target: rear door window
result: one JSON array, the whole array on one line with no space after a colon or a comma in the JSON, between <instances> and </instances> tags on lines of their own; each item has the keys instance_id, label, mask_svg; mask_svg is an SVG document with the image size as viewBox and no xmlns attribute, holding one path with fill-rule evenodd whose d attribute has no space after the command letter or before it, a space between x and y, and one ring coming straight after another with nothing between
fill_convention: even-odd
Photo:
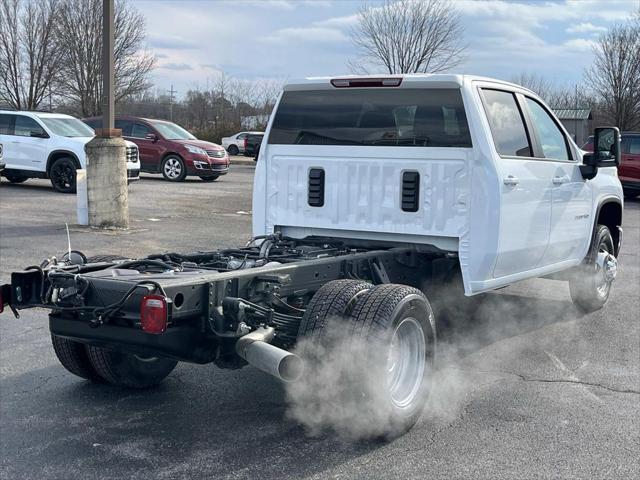
<instances>
[{"instance_id":1,"label":"rear door window","mask_svg":"<svg viewBox=\"0 0 640 480\"><path fill-rule=\"evenodd\" d=\"M291 91L284 92L275 115L268 141L269 144L340 145L443 147L472 147L471 138L461 94L459 89L346 88L333 90Z\"/></svg>"},{"instance_id":2,"label":"rear door window","mask_svg":"<svg viewBox=\"0 0 640 480\"><path fill-rule=\"evenodd\" d=\"M522 114L517 103L513 93L499 90L483 89L483 93L486 113L497 152L503 156L513 156L532 157L532 149L527 132Z\"/></svg>"},{"instance_id":3,"label":"rear door window","mask_svg":"<svg viewBox=\"0 0 640 480\"><path fill-rule=\"evenodd\" d=\"M14 130L14 135L19 136L23 136L27 137L31 136L32 132L36 134L45 134L45 132L41 125L32 118L20 115L16 115Z\"/></svg>"},{"instance_id":4,"label":"rear door window","mask_svg":"<svg viewBox=\"0 0 640 480\"><path fill-rule=\"evenodd\" d=\"M131 137L132 135L133 122L128 120L120 120L116 119L115 122L115 127L116 129L120 129L122 131L122 135L126 137Z\"/></svg>"},{"instance_id":5,"label":"rear door window","mask_svg":"<svg viewBox=\"0 0 640 480\"><path fill-rule=\"evenodd\" d=\"M640 155L640 136L635 136L630 138L629 147L629 154L638 155Z\"/></svg>"},{"instance_id":6,"label":"rear door window","mask_svg":"<svg viewBox=\"0 0 640 480\"><path fill-rule=\"evenodd\" d=\"M13 124L15 115L4 114L0 114L0 134L9 135L13 135Z\"/></svg>"}]
</instances>

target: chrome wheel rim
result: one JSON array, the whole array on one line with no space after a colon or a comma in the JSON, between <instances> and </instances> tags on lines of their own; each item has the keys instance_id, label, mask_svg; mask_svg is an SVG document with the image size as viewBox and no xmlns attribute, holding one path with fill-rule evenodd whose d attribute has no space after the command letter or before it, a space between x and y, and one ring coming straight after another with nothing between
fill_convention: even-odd
<instances>
[{"instance_id":1,"label":"chrome wheel rim","mask_svg":"<svg viewBox=\"0 0 640 480\"><path fill-rule=\"evenodd\" d=\"M419 322L414 317L409 317L402 320L397 326L393 334L387 362L387 373L388 387L392 403L399 408L406 408L410 407L418 395L426 367L426 342L423 330Z\"/></svg>"},{"instance_id":2,"label":"chrome wheel rim","mask_svg":"<svg viewBox=\"0 0 640 480\"><path fill-rule=\"evenodd\" d=\"M617 258L608 251L608 247L605 243L601 244L597 255L595 265L596 273L596 289L598 294L603 298L607 296L611 287L611 285L617 274Z\"/></svg>"},{"instance_id":3,"label":"chrome wheel rim","mask_svg":"<svg viewBox=\"0 0 640 480\"><path fill-rule=\"evenodd\" d=\"M168 178L175 179L181 176L182 171L182 167L181 163L178 159L174 158L170 158L165 162L164 169L165 174Z\"/></svg>"}]
</instances>

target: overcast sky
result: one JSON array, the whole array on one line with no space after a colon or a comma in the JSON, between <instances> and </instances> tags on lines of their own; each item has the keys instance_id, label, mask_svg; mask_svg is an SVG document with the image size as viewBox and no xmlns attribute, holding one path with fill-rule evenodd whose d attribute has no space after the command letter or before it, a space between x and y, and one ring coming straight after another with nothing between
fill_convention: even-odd
<instances>
[{"instance_id":1,"label":"overcast sky","mask_svg":"<svg viewBox=\"0 0 640 480\"><path fill-rule=\"evenodd\" d=\"M169 89L172 83L180 96L191 87L206 87L222 70L233 77L248 79L273 78L293 78L350 73L346 62L357 54L349 38L349 29L355 24L357 11L363 3L359 0L220 0L131 0L147 20L148 49L157 56L157 67L152 78L158 90ZM460 12L467 46L466 61L455 69L455 73L468 73L508 79L521 72L539 73L561 85L571 85L581 79L584 66L591 60L591 45L610 25L625 19L640 7L640 0L580 0L550 1L454 0L453 4Z\"/></svg>"}]
</instances>

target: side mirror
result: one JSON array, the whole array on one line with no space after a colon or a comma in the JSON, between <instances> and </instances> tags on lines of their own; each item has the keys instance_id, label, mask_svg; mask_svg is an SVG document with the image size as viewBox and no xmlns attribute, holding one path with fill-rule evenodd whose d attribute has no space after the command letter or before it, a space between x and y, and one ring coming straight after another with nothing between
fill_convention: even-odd
<instances>
[{"instance_id":1,"label":"side mirror","mask_svg":"<svg viewBox=\"0 0 640 480\"><path fill-rule=\"evenodd\" d=\"M145 139L149 140L153 142L157 141L157 137L156 134L152 133L148 133L147 135L146 133Z\"/></svg>"},{"instance_id":2,"label":"side mirror","mask_svg":"<svg viewBox=\"0 0 640 480\"><path fill-rule=\"evenodd\" d=\"M595 129L593 142L594 148L592 153L585 154L583 158L583 165L580 167L583 178L590 179L596 176L598 168L607 167L619 166L621 161L621 148L620 144L621 140L619 129L615 127L600 127Z\"/></svg>"},{"instance_id":3,"label":"side mirror","mask_svg":"<svg viewBox=\"0 0 640 480\"><path fill-rule=\"evenodd\" d=\"M30 131L30 135L28 136L35 138L49 138L49 136L46 132L42 131Z\"/></svg>"}]
</instances>

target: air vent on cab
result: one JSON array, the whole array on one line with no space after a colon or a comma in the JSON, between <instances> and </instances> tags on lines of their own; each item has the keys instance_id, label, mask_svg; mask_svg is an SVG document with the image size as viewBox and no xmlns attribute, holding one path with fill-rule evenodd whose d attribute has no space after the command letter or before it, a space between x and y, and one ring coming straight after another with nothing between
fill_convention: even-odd
<instances>
[{"instance_id":1,"label":"air vent on cab","mask_svg":"<svg viewBox=\"0 0 640 480\"><path fill-rule=\"evenodd\" d=\"M309 170L308 181L308 204L313 207L322 207L324 204L325 182L325 171L320 168L313 168Z\"/></svg>"},{"instance_id":2,"label":"air vent on cab","mask_svg":"<svg viewBox=\"0 0 640 480\"><path fill-rule=\"evenodd\" d=\"M405 171L402 176L401 199L401 209L406 212L417 212L419 208L420 176L417 171Z\"/></svg>"}]
</instances>

